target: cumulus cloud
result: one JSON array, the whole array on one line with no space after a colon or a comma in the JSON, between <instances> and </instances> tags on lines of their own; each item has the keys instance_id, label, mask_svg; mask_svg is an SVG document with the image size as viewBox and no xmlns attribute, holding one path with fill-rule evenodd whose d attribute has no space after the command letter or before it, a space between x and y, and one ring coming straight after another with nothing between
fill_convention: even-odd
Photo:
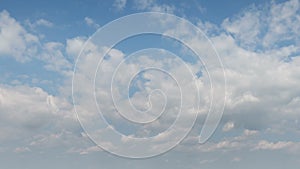
<instances>
[{"instance_id":1,"label":"cumulus cloud","mask_svg":"<svg viewBox=\"0 0 300 169\"><path fill-rule=\"evenodd\" d=\"M36 35L30 33L18 22L14 18L10 16L8 12L4 10L0 14L0 30L1 28L0 36L0 56L7 57L13 57L18 61L22 63L31 61L37 59L43 61L47 70L55 71L59 73L65 74L69 74L72 67L70 62L64 54L64 44L57 42L48 42L42 43ZM41 19L36 22L35 25L46 26L52 26L51 22Z\"/></svg>"},{"instance_id":2,"label":"cumulus cloud","mask_svg":"<svg viewBox=\"0 0 300 169\"><path fill-rule=\"evenodd\" d=\"M76 120L76 118L73 112L73 106L65 99L53 96L49 94L42 89L37 87L21 86L16 86L14 87L2 85L0 87L0 127L0 141L4 146L11 147L14 152L18 153L30 151L34 151L37 149L42 150L51 147L65 147L64 149L75 146L84 148L84 144L90 143L80 135L81 129Z\"/></svg>"},{"instance_id":3,"label":"cumulus cloud","mask_svg":"<svg viewBox=\"0 0 300 169\"><path fill-rule=\"evenodd\" d=\"M299 43L296 23L300 25L299 14L299 8L298 1L289 1L281 3L273 3L270 8L266 7L262 8L253 6L234 17L225 19L222 25L226 32L217 29L213 32L206 31L222 58L224 64L227 82L226 108L223 118L223 131L228 132L237 133L228 129L232 128L246 130L241 136L232 138L228 137L221 141L204 145L198 151L225 151L245 149L266 150L283 150L289 152L293 149L297 149L298 143L294 138L298 135L299 129L299 113L298 96L300 92L298 87L300 71L299 66L299 56L300 48L295 44ZM259 133L264 133L267 138L270 132L274 134L292 133L293 137L284 141L271 141L259 140ZM210 24L204 24L200 22L200 28L215 28ZM244 140L250 136L255 136L253 140ZM280 20L276 27L273 22ZM280 31L273 31L277 26ZM283 16L278 16L284 13L287 14ZM283 39L279 38L284 35Z\"/></svg>"},{"instance_id":4,"label":"cumulus cloud","mask_svg":"<svg viewBox=\"0 0 300 169\"><path fill-rule=\"evenodd\" d=\"M286 46L286 44L293 45L299 44L299 12L299 0L292 0L282 3L271 3L270 6L257 7L253 5L253 6L249 8L232 18L228 18L224 20L222 25L226 31L230 33L234 36L236 40L242 47L257 50L263 50L277 48L284 46Z\"/></svg>"},{"instance_id":5,"label":"cumulus cloud","mask_svg":"<svg viewBox=\"0 0 300 169\"><path fill-rule=\"evenodd\" d=\"M259 40L258 35L259 37L262 22L260 19L263 17L261 13L263 11L258 10L254 8L255 9L250 9L243 13L233 18L227 18L224 20L222 25L225 29L227 31L235 36L236 40L237 40L243 44L241 45L247 46L256 44Z\"/></svg>"},{"instance_id":6,"label":"cumulus cloud","mask_svg":"<svg viewBox=\"0 0 300 169\"><path fill-rule=\"evenodd\" d=\"M198 151L233 150L243 148L250 148L255 146L255 142L245 142L246 138L255 136L259 133L271 129L288 130L282 125L284 121L299 118L299 114L296 113L299 107L297 107L299 91L297 85L300 83L299 78L299 58L295 57L300 49L294 44L286 44L275 47L258 48L264 46L265 37L273 31L264 28L271 22L263 23L263 19L272 20L272 15L265 15L275 8L284 9L279 6L291 6L287 3L293 3L297 6L295 1L285 2L286 3L273 4L269 10L263 11L259 8L254 6L249 9L244 11L236 17L225 19L220 30L217 25L207 22L199 22L198 26L203 29L210 37L223 60L227 81L226 103L227 107L224 114L223 131L231 133L233 128L243 130L241 136L233 138L233 140L223 140L219 142L210 144ZM103 82L110 80L108 74L115 69L115 64L119 63L123 58L122 51L115 50L103 63L106 73L99 77L99 87L105 89L111 86L101 86ZM203 42L188 36L188 31L184 24L169 30L168 34L176 34L181 37L186 41L192 42L198 50L203 51ZM77 37L68 41L67 51L71 54L75 54L79 52L77 46L82 46L84 39ZM104 49L98 49L90 45L90 51L95 50L82 61L87 64L82 71L91 71L92 69L88 64L93 60L95 55L101 55ZM164 122L142 128L137 133L143 136L148 135L155 129L159 131L169 124ZM101 99L101 105L107 113L115 111L109 106L103 106L111 103L104 99L110 95L103 90L99 90L99 95ZM142 1L137 3L137 8L142 10L149 9L155 5L155 1ZM138 93L132 98L136 103L136 107L145 107L146 103L143 99L144 95L134 100ZM135 63L130 63L131 69L127 69L126 72L134 71L140 63L135 59ZM111 116L110 123L119 124L122 118ZM116 76L121 85L127 74L122 74L122 76ZM212 70L211 74L221 76L222 70ZM286 19L295 22L294 15L289 15ZM199 70L199 63L191 66L193 70ZM146 57L141 61L146 62L153 62L154 61ZM204 74L198 82L201 87L201 80L208 78ZM161 81L153 81L162 86L166 85ZM216 79L217 86L223 84ZM89 87L82 83L78 87ZM274 43L281 43L278 40L274 39ZM298 38L295 35L295 44ZM87 82L83 78L81 82ZM149 74L144 77L151 77ZM290 57L290 61L285 59ZM118 94L123 94L121 90ZM94 77L85 77L89 79ZM155 76L160 77L156 73ZM137 87L141 87L140 83ZM206 86L202 86L204 90ZM81 96L85 96L83 92ZM205 101L205 93L203 97Z\"/></svg>"},{"instance_id":7,"label":"cumulus cloud","mask_svg":"<svg viewBox=\"0 0 300 169\"><path fill-rule=\"evenodd\" d=\"M213 42L223 61L227 79L226 106L221 130L229 134L237 129L243 131L237 136L209 143L202 146L197 145L197 137L186 138L188 143L192 142L191 151L208 152L238 150L242 148L257 150L266 150L299 149L299 143L292 141L284 141L280 142L250 139L257 136L261 133L266 134L271 130L277 130L283 132L292 130L291 134L299 133L299 97L300 91L299 86L300 82L299 35L299 4L297 0L280 3L272 3L266 10L253 6L234 17L225 19L220 28L212 23L199 21L198 25L209 37ZM1 85L0 92L1 129L0 139L4 140L12 137L21 139L30 135L34 139L29 141L29 148L47 144L55 145L62 141L67 146L69 140L76 140L81 143L82 134L74 119L71 101L64 99L71 95L52 96L40 88L24 86L10 87ZM0 55L11 55L19 61L27 61L35 51L35 46L39 46L44 51L38 58L44 61L46 69L69 74L72 66L63 53L64 49L69 56L76 57L87 38L78 36L71 39L67 39L66 44L54 42L40 44L36 36L27 32L7 11L1 11L0 16L0 43L5 42L0 48ZM120 61L126 56L121 50L113 49L103 61L102 76L99 76L98 87L96 94L101 99L100 106L107 112L116 113L108 99L111 88L104 83L110 80L111 75ZM157 73L145 73L142 77L145 83L139 83L135 86L137 90L132 96L132 100L138 108L147 108L147 91L156 87L160 87L172 96L176 95L174 84L169 81L162 81L168 78ZM92 44L86 44L87 54L80 62L83 68L79 70L78 88L94 88L86 82L94 78L94 63L98 63L99 56L102 56L107 47L98 47ZM160 135L157 140L168 137L168 134L158 134L172 123L172 120L162 120L152 125L144 126L137 130L133 130L137 136L148 136L154 134ZM142 63L157 64L174 64L166 58L158 60L145 56L140 60L125 63L125 67L120 67L121 72L134 72ZM141 10L173 12L174 7L166 5L159 5L153 0L134 1L136 9ZM169 30L169 34L175 34L194 44L201 52L205 47L202 41L186 36L189 32L183 24ZM84 103L84 107L77 108L87 114L86 120L93 120L93 111L97 112L92 103L85 101L90 97L95 98L84 91L77 96ZM118 125L115 129L123 129L127 124L120 116L115 116L107 113L110 118L110 123ZM68 151L84 154L91 152L98 151L96 147L90 146L79 148L74 145ZM203 98L204 102L208 100L206 91L208 83L204 83L207 78L205 74L198 79L198 84L203 91ZM116 76L116 80L123 86L122 90L116 90L117 96L123 96L125 89L123 84L128 76L123 73ZM29 132L33 129L38 130L48 125L57 126L55 130L35 135ZM169 102L168 111L176 110L176 97ZM184 81L185 75L181 74L183 67L171 67ZM86 17L85 22L90 26L98 26L91 18ZM158 95L153 95L153 105L162 103ZM200 68L200 64L189 65L196 73ZM211 74L221 76L223 71L212 69ZM223 85L222 81L216 78L217 90L219 85ZM124 1L118 1L122 10L125 5ZM68 82L62 89L71 88ZM208 107L204 107L202 112L206 112ZM124 143L129 139L122 137ZM191 103L194 98L187 98ZM153 79L152 84L146 80ZM19 133L13 136L11 132ZM239 157L232 160L239 161ZM39 23L46 26L45 22ZM14 48L16 43L19 48ZM61 124L62 118L65 124ZM122 101L123 97L118 97ZM131 132L128 136L133 136ZM195 112L190 110L186 112ZM160 77L156 79L152 77ZM60 128L64 128L63 132Z\"/></svg>"},{"instance_id":8,"label":"cumulus cloud","mask_svg":"<svg viewBox=\"0 0 300 169\"><path fill-rule=\"evenodd\" d=\"M32 88L24 86L15 87L1 86L1 116L2 116L1 120L6 123L9 122L18 126L31 129L39 128L46 124L46 123L51 116L55 115L56 110L56 106L53 102L53 96L49 95L44 91L40 88Z\"/></svg>"},{"instance_id":9,"label":"cumulus cloud","mask_svg":"<svg viewBox=\"0 0 300 169\"><path fill-rule=\"evenodd\" d=\"M10 56L14 57L17 61L23 62L27 61L37 53L37 46L39 42L39 41L38 37L32 34L27 32L21 25L21 24L11 17L9 13L5 10L3 10L0 14L0 28L1 32L0 33L0 56Z\"/></svg>"},{"instance_id":10,"label":"cumulus cloud","mask_svg":"<svg viewBox=\"0 0 300 169\"><path fill-rule=\"evenodd\" d=\"M44 61L46 65L45 66L46 69L52 71L58 72L65 75L70 75L72 71L72 66L71 64L64 55L63 52L65 48L65 47L62 43L54 42L50 42L43 44L42 52L38 57L39 59Z\"/></svg>"},{"instance_id":11,"label":"cumulus cloud","mask_svg":"<svg viewBox=\"0 0 300 169\"><path fill-rule=\"evenodd\" d=\"M74 37L76 38L68 39L67 38L66 45L66 50L67 54L74 57L74 58L78 58L77 57L79 54L81 50L84 45L84 44L87 39L86 37Z\"/></svg>"},{"instance_id":12,"label":"cumulus cloud","mask_svg":"<svg viewBox=\"0 0 300 169\"><path fill-rule=\"evenodd\" d=\"M294 56L299 56L300 49L296 46L298 37L295 32L289 30L296 23L300 23L295 17L299 16L298 1L290 1L277 4L272 4L271 9L262 11L260 8L253 7L249 10L243 12L236 17L224 20L223 26L229 34L225 34L221 33L217 36L213 36L212 39L224 62L227 80L227 110L224 115L230 119L234 120L237 127L244 127L248 129L265 129L269 127L275 128L279 127L284 128L281 124L283 120L299 118L298 115L286 113L286 105L293 100L295 100L300 91L296 87L299 82L299 58ZM291 22L292 24L287 26L289 29L283 29L276 33L272 27L272 23L278 16L272 12L276 9L278 13L283 13L288 9L294 15L287 15L279 20L282 22ZM282 43L283 39L277 38L290 34L296 34L290 39L293 43ZM267 36L275 37L271 42L265 42ZM261 48L266 43L278 44ZM247 48L252 44L257 45L253 48ZM288 112L296 112L297 110L294 106L295 110Z\"/></svg>"}]
</instances>

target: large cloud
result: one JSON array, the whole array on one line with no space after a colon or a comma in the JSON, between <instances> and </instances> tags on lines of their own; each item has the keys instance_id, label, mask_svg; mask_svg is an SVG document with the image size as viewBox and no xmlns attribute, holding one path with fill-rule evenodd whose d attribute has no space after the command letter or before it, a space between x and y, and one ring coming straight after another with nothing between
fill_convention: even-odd
<instances>
[{"instance_id":1,"label":"large cloud","mask_svg":"<svg viewBox=\"0 0 300 169\"><path fill-rule=\"evenodd\" d=\"M57 42L41 42L38 36L30 32L23 27L21 23L15 20L15 18L11 17L7 10L3 10L0 14L0 56L5 57L13 57L16 61L20 62L24 62L33 61L36 59L40 60L43 62L46 69L49 70L64 74L64 75L68 74L72 67L68 58L64 54L65 47L64 44ZM36 21L38 25L44 25L49 26L54 24L42 19Z\"/></svg>"},{"instance_id":2,"label":"large cloud","mask_svg":"<svg viewBox=\"0 0 300 169\"><path fill-rule=\"evenodd\" d=\"M300 92L298 87L300 71L299 68L299 58L294 56L299 56L300 48L297 46L299 35L297 27L300 23L299 19L299 6L298 1L290 1L279 4L272 4L269 10L264 11L254 7L241 14L235 19L226 19L223 24L227 32L233 34L233 38L230 34L222 34L217 37L212 37L218 50L224 59L224 63L226 66L226 70L228 86L228 109L227 114L234 114L238 120L239 126L243 126L247 128L257 129L273 127L280 124L283 129L281 121L300 118L297 114L297 109L287 112L284 107L292 104L293 100L297 100ZM252 42L256 45L254 50L243 46ZM289 39L289 43L284 43L286 37ZM278 14L282 14L286 14L279 18ZM280 23L274 24L274 22L280 20ZM252 23L259 24L257 26L251 25ZM288 22L291 24L280 24ZM274 31L278 28L281 31ZM260 24L264 24L264 26L259 26Z\"/></svg>"},{"instance_id":3,"label":"large cloud","mask_svg":"<svg viewBox=\"0 0 300 169\"><path fill-rule=\"evenodd\" d=\"M265 134L283 133L290 130L295 137L299 131L299 120L300 70L299 47L299 27L300 23L299 6L299 1L294 0L277 4L272 2L270 7L261 8L253 6L234 17L225 19L220 28L212 23L199 21L198 26L205 31L213 42L223 60L227 79L227 92L226 109L222 123L224 131L228 133L233 132L239 133L241 136L230 137L212 142L202 147L194 149L193 145L197 144L197 138L193 135L186 140L192 151L210 151L246 148L254 150L266 150L291 149L300 145L294 140L290 141L281 136L281 142L258 138L248 141L260 133ZM57 140L65 140L83 137L74 119L71 101L64 99L70 97L70 80L62 88L62 94L55 97L38 88L23 86L12 87L1 86L0 100L1 106L1 140L10 139L12 132L21 133L13 136L18 139L27 138L30 134L34 139L27 145L32 146L53 143L57 144ZM67 40L66 44L52 42L41 45L46 54L39 56L48 64L47 69L58 71L65 71L69 74L70 64L63 55L64 47L69 56L77 57L86 38L82 37L77 37ZM19 23L9 16L8 12L4 11L0 14L1 18L0 26L5 30L13 30L12 37L16 38L22 49L13 49L13 43L6 43L0 50L1 54L11 55L20 61L27 61L30 57L22 54L33 50L30 46L39 42L35 35L30 34L21 27ZM112 72L119 61L123 59L125 53L115 49L111 51L109 59L104 61L106 71ZM171 121L164 121L165 123L158 122L153 125L141 128L136 135L151 135L153 131L159 132L171 123ZM152 1L141 1L136 7L141 10L155 10L156 4ZM133 94L136 105L141 107L146 106L143 91ZM109 100L105 102L104 98L110 96L103 90L98 92L102 100L101 104L108 112L112 112ZM92 71L89 63L98 61L95 56L91 55L83 59L84 71ZM32 129L37 130L46 128L44 126L57 126L42 134L30 133ZM120 124L120 117L111 116L111 123L118 124L117 128L124 128L126 123ZM89 151L95 151L94 147L85 149L76 147L69 151L85 153ZM156 86L167 86L171 84L157 79L153 81ZM185 40L193 42L195 47L201 48L203 43L191 38ZM83 88L89 88L94 86L85 86L85 79L94 77L82 77L79 85ZM186 31L184 25L180 29L176 27L172 31L177 34ZM0 33L0 42L4 38L12 40L10 35ZM191 65L194 71L200 69L200 64ZM97 50L95 46L88 44L89 51ZM101 78L104 82L111 79L104 74ZM209 73L222 75L221 69ZM159 10L174 11L169 6ZM204 74L199 80L199 86L204 85L200 81L207 76ZM27 147L16 149L16 151L27 151ZM134 70L139 63L138 61L130 67ZM146 90L148 86L138 84L140 88ZM101 86L101 80L99 86L110 90L110 86ZM118 77L121 82L126 75ZM85 100L86 96L82 93L81 99ZM145 59L141 61L154 61ZM145 77L151 77L147 73ZM208 86L202 86L204 90ZM63 66L67 66L66 71ZM178 71L182 70L178 66ZM170 110L175 107L170 106ZM89 105L93 103L85 103Z\"/></svg>"},{"instance_id":4,"label":"large cloud","mask_svg":"<svg viewBox=\"0 0 300 169\"><path fill-rule=\"evenodd\" d=\"M224 63L227 84L226 107L221 125L224 132L231 132L222 139L214 139L206 145L197 145L196 133L192 133L191 138L187 138L187 146L183 147L192 151L198 148L199 150L208 152L246 149L255 150L285 150L290 153L292 149L298 149L299 143L297 137L299 133L299 99L300 91L298 86L300 83L300 65L299 31L300 19L299 1L290 1L282 3L271 3L271 7L267 6L260 7L252 6L233 17L224 20L221 28L211 23L199 21L199 26L209 37L213 42ZM202 43L192 39L188 39L194 42L195 47L202 48ZM247 137L248 131L255 132L255 136ZM220 137L222 131L218 130L215 137ZM211 74L220 74L220 71L212 71ZM181 31L177 30L177 34L186 30L181 27ZM236 138L237 134L242 136ZM241 139L243 137L248 139Z\"/></svg>"},{"instance_id":5,"label":"large cloud","mask_svg":"<svg viewBox=\"0 0 300 169\"><path fill-rule=\"evenodd\" d=\"M30 58L36 54L39 41L38 37L34 35L27 32L20 24L20 23L10 16L8 12L4 10L4 11L0 12L0 56L3 55L7 55L12 56L17 60L22 62L30 60Z\"/></svg>"},{"instance_id":6,"label":"large cloud","mask_svg":"<svg viewBox=\"0 0 300 169\"><path fill-rule=\"evenodd\" d=\"M49 94L42 89L37 87L19 86L10 87L10 86L1 85L0 88L0 132L0 142L5 146L13 151L18 152L36 149L44 151L45 148L54 147L62 147L66 151L74 147L84 149L84 143L89 143L81 133L82 131L73 112L73 106L65 99L53 96Z\"/></svg>"}]
</instances>

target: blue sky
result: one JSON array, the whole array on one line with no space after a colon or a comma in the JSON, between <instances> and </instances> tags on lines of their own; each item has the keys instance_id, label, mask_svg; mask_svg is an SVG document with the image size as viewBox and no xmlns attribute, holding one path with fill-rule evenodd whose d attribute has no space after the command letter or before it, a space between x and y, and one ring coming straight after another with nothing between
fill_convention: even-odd
<instances>
[{"instance_id":1,"label":"blue sky","mask_svg":"<svg viewBox=\"0 0 300 169\"><path fill-rule=\"evenodd\" d=\"M299 88L300 80L300 0L280 1L239 1L235 0L225 1L181 1L138 0L86 1L26 1L2 0L0 6L0 168L20 169L55 168L69 169L124 168L148 169L153 168L205 168L210 169L259 168L297 168L300 164L299 156L300 148L300 92ZM188 20L203 32L212 43L222 61L223 67L218 66L212 47L202 35L195 35L191 27L187 24L172 22L174 18L138 20L132 25L122 25L109 35L101 36L101 30L94 34L99 28L121 17L142 12L165 12ZM164 34L180 38L184 43L162 35L146 34L131 37L120 42L105 55L108 46L103 45L118 33L140 27L145 20L151 23L162 21L161 25L151 25L154 29L158 27L165 30ZM210 139L203 144L198 143L198 136L205 123L210 103L214 98L218 98L225 103L222 119ZM198 111L198 116L193 127L185 139L168 152L162 151L173 142L172 137L176 138L190 126L185 123L178 123L176 136L165 132L179 117L189 122ZM163 153L152 158L140 159L121 158L106 151L123 152L133 148L129 155L157 152ZM105 122L98 124L100 109L108 123L125 137L119 138L110 134ZM157 121L148 124L132 123L128 119L153 119L162 109L164 113ZM132 137L150 138L155 135L159 136L152 142L129 144ZM100 56L105 58L94 75ZM141 69L156 65L157 70L147 71ZM200 104L196 111L192 111L194 104ZM213 97L208 93L212 90L210 83L213 83ZM72 78L76 81L72 92ZM194 51L201 53L198 59ZM179 107L181 98L184 106ZM197 101L196 92L201 99ZM180 107L182 114L176 112ZM157 50L152 48L159 48L167 51ZM178 59L166 51L172 52ZM226 79L226 91L223 85ZM93 38L87 41L93 34Z\"/></svg>"}]
</instances>

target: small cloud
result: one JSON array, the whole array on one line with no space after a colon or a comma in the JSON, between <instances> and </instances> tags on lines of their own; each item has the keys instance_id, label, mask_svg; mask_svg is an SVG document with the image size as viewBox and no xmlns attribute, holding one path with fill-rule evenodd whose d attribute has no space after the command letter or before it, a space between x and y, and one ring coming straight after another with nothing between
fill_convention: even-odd
<instances>
[{"instance_id":1,"label":"small cloud","mask_svg":"<svg viewBox=\"0 0 300 169\"><path fill-rule=\"evenodd\" d=\"M252 136L257 134L259 132L255 130L250 130L246 129L244 132L244 135L247 136Z\"/></svg>"},{"instance_id":2,"label":"small cloud","mask_svg":"<svg viewBox=\"0 0 300 169\"><path fill-rule=\"evenodd\" d=\"M288 148L294 147L294 148L298 147L299 144L289 141L285 142L286 141L273 142L269 142L265 140L263 140L259 142L254 149L257 150L276 150Z\"/></svg>"},{"instance_id":3,"label":"small cloud","mask_svg":"<svg viewBox=\"0 0 300 169\"><path fill-rule=\"evenodd\" d=\"M30 152L31 150L27 147L17 147L14 151L15 153L19 153Z\"/></svg>"},{"instance_id":4,"label":"small cloud","mask_svg":"<svg viewBox=\"0 0 300 169\"><path fill-rule=\"evenodd\" d=\"M136 0L134 1L135 7L138 10L146 11L157 12L174 13L175 9L176 8L172 5L163 4L159 4L154 0Z\"/></svg>"},{"instance_id":5,"label":"small cloud","mask_svg":"<svg viewBox=\"0 0 300 169\"><path fill-rule=\"evenodd\" d=\"M144 10L149 8L153 6L155 1L153 0L136 0L135 2L134 0L135 6L138 10Z\"/></svg>"},{"instance_id":6,"label":"small cloud","mask_svg":"<svg viewBox=\"0 0 300 169\"><path fill-rule=\"evenodd\" d=\"M127 0L115 0L114 5L113 3L113 7L117 9L119 11L123 10L125 8Z\"/></svg>"},{"instance_id":7,"label":"small cloud","mask_svg":"<svg viewBox=\"0 0 300 169\"><path fill-rule=\"evenodd\" d=\"M68 149L68 153L79 153L80 155L84 155L89 154L95 152L99 152L104 151L98 146L91 146L93 147L83 148L78 148L74 147L69 150Z\"/></svg>"},{"instance_id":8,"label":"small cloud","mask_svg":"<svg viewBox=\"0 0 300 169\"><path fill-rule=\"evenodd\" d=\"M86 24L91 27L97 28L101 26L98 24L92 19L88 17L85 17L84 19Z\"/></svg>"},{"instance_id":9,"label":"small cloud","mask_svg":"<svg viewBox=\"0 0 300 169\"><path fill-rule=\"evenodd\" d=\"M36 21L35 24L37 26L52 27L53 25L53 23L47 20L43 19L40 19Z\"/></svg>"},{"instance_id":10,"label":"small cloud","mask_svg":"<svg viewBox=\"0 0 300 169\"><path fill-rule=\"evenodd\" d=\"M233 129L234 127L234 123L233 122L229 122L224 125L222 130L225 132L227 132Z\"/></svg>"}]
</instances>

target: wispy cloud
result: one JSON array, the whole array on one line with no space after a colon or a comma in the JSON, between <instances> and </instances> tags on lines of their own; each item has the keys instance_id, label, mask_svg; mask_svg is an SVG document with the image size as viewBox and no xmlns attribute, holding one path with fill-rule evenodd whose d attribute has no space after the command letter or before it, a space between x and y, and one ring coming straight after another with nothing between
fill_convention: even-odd
<instances>
[{"instance_id":1,"label":"wispy cloud","mask_svg":"<svg viewBox=\"0 0 300 169\"><path fill-rule=\"evenodd\" d=\"M125 6L126 7L127 0L115 0L113 4L113 6L117 11L121 11L124 10Z\"/></svg>"},{"instance_id":2,"label":"wispy cloud","mask_svg":"<svg viewBox=\"0 0 300 169\"><path fill-rule=\"evenodd\" d=\"M101 26L95 22L92 18L86 17L85 16L84 20L87 25L94 28L98 28Z\"/></svg>"},{"instance_id":3,"label":"wispy cloud","mask_svg":"<svg viewBox=\"0 0 300 169\"><path fill-rule=\"evenodd\" d=\"M39 26L52 27L54 24L51 22L47 20L43 19L41 19L37 20L34 24L34 25Z\"/></svg>"}]
</instances>

